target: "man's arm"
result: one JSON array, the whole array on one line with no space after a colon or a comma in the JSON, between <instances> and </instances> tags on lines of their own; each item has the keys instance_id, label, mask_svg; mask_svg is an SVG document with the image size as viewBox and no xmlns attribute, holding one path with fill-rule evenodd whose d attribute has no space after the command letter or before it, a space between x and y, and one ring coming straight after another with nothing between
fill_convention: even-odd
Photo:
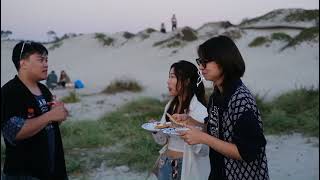
<instances>
[{"instance_id":1,"label":"man's arm","mask_svg":"<svg viewBox=\"0 0 320 180\"><path fill-rule=\"evenodd\" d=\"M66 119L67 115L67 112L63 105L63 104L59 105L58 105L51 110L44 114L35 118L29 119L26 121L21 129L17 134L15 139L18 140L20 140L28 138L35 135L36 134L40 131L51 121L61 122Z\"/></svg>"}]
</instances>

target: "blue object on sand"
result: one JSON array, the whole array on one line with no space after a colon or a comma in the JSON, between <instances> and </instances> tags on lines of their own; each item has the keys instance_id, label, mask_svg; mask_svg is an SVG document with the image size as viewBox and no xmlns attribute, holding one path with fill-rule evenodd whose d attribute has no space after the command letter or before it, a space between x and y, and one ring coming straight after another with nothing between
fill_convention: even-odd
<instances>
[{"instance_id":1,"label":"blue object on sand","mask_svg":"<svg viewBox=\"0 0 320 180\"><path fill-rule=\"evenodd\" d=\"M80 80L76 80L74 83L74 87L77 89L85 88L84 87L84 83Z\"/></svg>"}]
</instances>

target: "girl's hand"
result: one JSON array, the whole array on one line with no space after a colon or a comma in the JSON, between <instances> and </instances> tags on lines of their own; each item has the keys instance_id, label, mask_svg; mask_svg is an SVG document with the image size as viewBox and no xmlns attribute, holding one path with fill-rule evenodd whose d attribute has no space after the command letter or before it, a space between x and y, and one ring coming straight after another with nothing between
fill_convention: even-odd
<instances>
[{"instance_id":1,"label":"girl's hand","mask_svg":"<svg viewBox=\"0 0 320 180\"><path fill-rule=\"evenodd\" d=\"M150 123L157 122L155 119L150 119L148 122Z\"/></svg>"},{"instance_id":2,"label":"girl's hand","mask_svg":"<svg viewBox=\"0 0 320 180\"><path fill-rule=\"evenodd\" d=\"M203 132L198 128L191 126L187 125L185 126L191 130L181 131L179 132L179 136L187 143L190 145L197 144L205 144L203 140L206 134Z\"/></svg>"},{"instance_id":3,"label":"girl's hand","mask_svg":"<svg viewBox=\"0 0 320 180\"><path fill-rule=\"evenodd\" d=\"M172 117L177 121L186 121L190 118L188 114L173 114Z\"/></svg>"}]
</instances>

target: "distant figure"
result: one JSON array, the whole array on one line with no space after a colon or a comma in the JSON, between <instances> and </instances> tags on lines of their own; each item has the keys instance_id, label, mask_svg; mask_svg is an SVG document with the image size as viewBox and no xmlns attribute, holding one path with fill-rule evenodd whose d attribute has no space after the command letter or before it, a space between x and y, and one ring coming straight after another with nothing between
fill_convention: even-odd
<instances>
[{"instance_id":1,"label":"distant figure","mask_svg":"<svg viewBox=\"0 0 320 180\"><path fill-rule=\"evenodd\" d=\"M63 69L60 74L59 83L58 84L63 87L64 87L64 88L70 84L71 84L71 81L69 77Z\"/></svg>"},{"instance_id":2,"label":"distant figure","mask_svg":"<svg viewBox=\"0 0 320 180\"><path fill-rule=\"evenodd\" d=\"M46 84L49 89L53 89L57 86L58 80L58 78L55 72L55 71L52 70L50 74L48 76L46 82Z\"/></svg>"},{"instance_id":3,"label":"distant figure","mask_svg":"<svg viewBox=\"0 0 320 180\"><path fill-rule=\"evenodd\" d=\"M161 23L161 27L160 31L163 33L167 33L166 32L165 24L163 23Z\"/></svg>"},{"instance_id":4,"label":"distant figure","mask_svg":"<svg viewBox=\"0 0 320 180\"><path fill-rule=\"evenodd\" d=\"M177 28L177 20L175 16L175 15L174 13L171 19L172 25L172 31L176 30Z\"/></svg>"}]
</instances>

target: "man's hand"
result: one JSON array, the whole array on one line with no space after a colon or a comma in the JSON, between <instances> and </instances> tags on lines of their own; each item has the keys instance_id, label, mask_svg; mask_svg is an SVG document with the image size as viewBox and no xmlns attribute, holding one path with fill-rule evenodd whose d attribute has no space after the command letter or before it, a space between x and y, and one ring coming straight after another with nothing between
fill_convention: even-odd
<instances>
[{"instance_id":1,"label":"man's hand","mask_svg":"<svg viewBox=\"0 0 320 180\"><path fill-rule=\"evenodd\" d=\"M68 112L66 108L64 107L64 103L62 102L55 101L53 105L52 103L51 109L50 111L46 113L46 114L50 120L50 121L61 122L65 120L66 120L67 116L68 116Z\"/></svg>"}]
</instances>

